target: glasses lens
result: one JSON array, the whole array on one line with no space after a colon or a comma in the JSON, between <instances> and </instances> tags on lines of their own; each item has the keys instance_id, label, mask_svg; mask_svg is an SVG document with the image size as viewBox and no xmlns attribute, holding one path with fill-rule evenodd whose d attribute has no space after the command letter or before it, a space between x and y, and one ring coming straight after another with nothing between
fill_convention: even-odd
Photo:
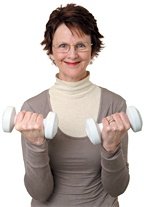
<instances>
[{"instance_id":1,"label":"glasses lens","mask_svg":"<svg viewBox=\"0 0 144 207\"><path fill-rule=\"evenodd\" d=\"M64 53L68 52L72 46L73 48L74 46L75 51L80 52L85 52L90 50L92 44L85 42L81 42L74 45L71 45L66 43L62 43L53 45L53 46L57 52Z\"/></svg>"}]
</instances>

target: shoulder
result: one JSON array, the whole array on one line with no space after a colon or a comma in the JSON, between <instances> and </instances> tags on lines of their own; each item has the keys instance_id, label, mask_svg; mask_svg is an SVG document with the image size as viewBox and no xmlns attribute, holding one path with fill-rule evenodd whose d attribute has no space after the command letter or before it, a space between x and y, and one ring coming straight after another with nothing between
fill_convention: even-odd
<instances>
[{"instance_id":1,"label":"shoulder","mask_svg":"<svg viewBox=\"0 0 144 207\"><path fill-rule=\"evenodd\" d=\"M43 91L40 93L28 99L24 102L22 106L22 110L25 110L34 112L43 114L44 116L48 114L46 113L48 113L50 109L49 95L49 91L48 89L44 91Z\"/></svg>"},{"instance_id":2,"label":"shoulder","mask_svg":"<svg viewBox=\"0 0 144 207\"><path fill-rule=\"evenodd\" d=\"M101 89L101 99L100 103L99 118L100 120L103 117L110 115L108 114L112 114L114 113L123 111L126 112L126 100L120 95L114 92L102 87L100 87Z\"/></svg>"},{"instance_id":3,"label":"shoulder","mask_svg":"<svg viewBox=\"0 0 144 207\"><path fill-rule=\"evenodd\" d=\"M29 102L28 103L33 105L34 103L34 105L37 104L41 104L47 100L48 92L48 90L44 90L46 91L43 91L40 93L32 97L25 101Z\"/></svg>"},{"instance_id":4,"label":"shoulder","mask_svg":"<svg viewBox=\"0 0 144 207\"><path fill-rule=\"evenodd\" d=\"M101 87L101 98L105 101L110 102L108 103L118 102L116 103L125 102L125 99L120 95L116 93L105 88Z\"/></svg>"}]
</instances>

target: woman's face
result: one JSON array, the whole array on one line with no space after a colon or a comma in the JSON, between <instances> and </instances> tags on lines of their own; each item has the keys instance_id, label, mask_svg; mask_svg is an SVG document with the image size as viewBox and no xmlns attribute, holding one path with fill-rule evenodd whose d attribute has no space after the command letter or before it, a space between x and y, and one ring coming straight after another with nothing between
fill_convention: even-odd
<instances>
[{"instance_id":1,"label":"woman's face","mask_svg":"<svg viewBox=\"0 0 144 207\"><path fill-rule=\"evenodd\" d=\"M74 31L72 33L71 31L65 24L61 24L57 29L54 35L52 47L52 55L50 55L51 58L55 63L59 70L59 77L61 80L73 82L71 81L78 81L86 77L87 74L86 69L91 60L91 40L90 36L84 34L82 35L79 34Z\"/></svg>"}]
</instances>

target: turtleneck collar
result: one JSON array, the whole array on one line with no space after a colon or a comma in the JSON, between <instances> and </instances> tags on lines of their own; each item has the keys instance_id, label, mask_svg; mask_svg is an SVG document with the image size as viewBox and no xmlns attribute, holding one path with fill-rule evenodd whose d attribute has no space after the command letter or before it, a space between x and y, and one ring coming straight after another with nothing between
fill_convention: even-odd
<instances>
[{"instance_id":1,"label":"turtleneck collar","mask_svg":"<svg viewBox=\"0 0 144 207\"><path fill-rule=\"evenodd\" d=\"M72 93L73 95L76 94L80 93L87 92L91 89L91 86L93 89L94 84L89 80L90 78L90 74L88 71L88 75L85 78L81 80L76 82L72 82L64 81L58 78L58 73L56 76L56 81L54 86L53 86L55 89L56 90L63 93L71 95L70 94Z\"/></svg>"},{"instance_id":2,"label":"turtleneck collar","mask_svg":"<svg viewBox=\"0 0 144 207\"><path fill-rule=\"evenodd\" d=\"M101 93L101 91L99 87L91 82L90 83L89 77L90 79L90 74L88 73L87 77L79 81L75 82L69 82L59 79L57 75L55 84L51 87L49 91L50 97L50 101L52 108L52 110L56 112L58 116L59 122L59 128L60 128L62 132L73 137L82 137L86 136L85 127L85 122L88 117L93 117L96 121L97 119L99 108Z\"/></svg>"}]
</instances>

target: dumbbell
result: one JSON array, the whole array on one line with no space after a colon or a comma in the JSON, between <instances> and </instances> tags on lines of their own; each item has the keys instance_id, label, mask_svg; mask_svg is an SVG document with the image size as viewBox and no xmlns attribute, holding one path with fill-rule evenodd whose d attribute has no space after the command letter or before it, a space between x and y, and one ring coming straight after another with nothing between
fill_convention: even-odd
<instances>
[{"instance_id":1,"label":"dumbbell","mask_svg":"<svg viewBox=\"0 0 144 207\"><path fill-rule=\"evenodd\" d=\"M94 121L94 119L90 118L89 117L86 121L86 133L90 140L93 144L97 144L101 143L101 132L103 127L102 123L99 123L99 124ZM131 128L134 132L137 132L142 130L142 124L143 126L142 118L138 110L138 108L137 110L134 106L130 106L128 107L127 108L126 113L130 122Z\"/></svg>"},{"instance_id":2,"label":"dumbbell","mask_svg":"<svg viewBox=\"0 0 144 207\"><path fill-rule=\"evenodd\" d=\"M45 136L47 139L51 139L56 135L58 127L58 118L55 112L50 111L47 116L43 121L44 131ZM15 120L16 112L15 107L11 106L8 106L5 110L2 117L2 128L4 132L12 132L13 129L15 124Z\"/></svg>"}]
</instances>

